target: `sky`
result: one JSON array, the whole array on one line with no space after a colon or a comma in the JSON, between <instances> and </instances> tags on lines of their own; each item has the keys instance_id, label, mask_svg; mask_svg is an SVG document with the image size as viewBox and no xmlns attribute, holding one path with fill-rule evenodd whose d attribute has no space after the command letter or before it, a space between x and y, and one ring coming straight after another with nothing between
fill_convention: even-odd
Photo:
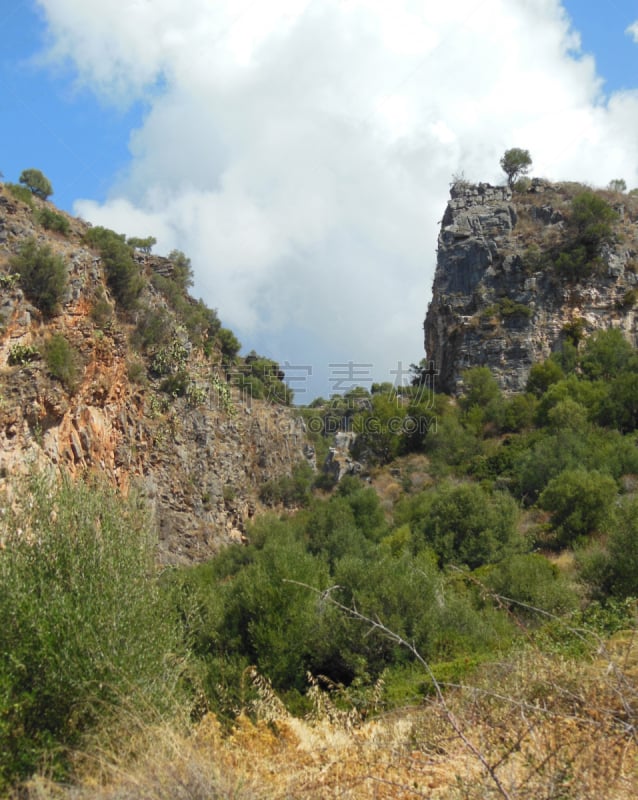
<instances>
[{"instance_id":1,"label":"sky","mask_svg":"<svg viewBox=\"0 0 638 800\"><path fill-rule=\"evenodd\" d=\"M510 146L530 149L534 176L605 186L616 177L638 187L638 2L619 0L456 0L455 4L421 0L95 0L0 0L0 170L13 182L25 167L40 168L54 184L54 204L87 220L133 236L156 236L159 254L178 247L191 258L195 275L194 294L215 309L248 350L275 358L284 366L299 403L373 381L406 382L407 367L424 357L422 328L436 263L436 241L452 178L461 175L472 181L503 182L498 160Z\"/></svg>"}]
</instances>

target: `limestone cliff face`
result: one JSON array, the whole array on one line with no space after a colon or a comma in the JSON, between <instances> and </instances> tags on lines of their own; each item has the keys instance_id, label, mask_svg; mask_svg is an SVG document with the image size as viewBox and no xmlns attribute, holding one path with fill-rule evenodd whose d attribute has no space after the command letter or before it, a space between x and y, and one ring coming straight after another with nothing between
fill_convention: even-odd
<instances>
[{"instance_id":1,"label":"limestone cliff face","mask_svg":"<svg viewBox=\"0 0 638 800\"><path fill-rule=\"evenodd\" d=\"M614 327L621 328L635 345L638 328L636 304L638 280L635 261L638 251L638 206L635 198L608 192L601 194L619 212L613 240L601 250L601 265L594 276L580 282L567 281L558 275L552 260L568 237L568 224L573 197L586 188L576 184L551 184L535 179L527 191L512 193L509 188L459 183L451 187L451 196L441 224L432 297L424 325L426 353L437 369L436 390L456 394L462 389L462 372L469 367L488 366L504 390L514 392L524 390L531 365L546 358L559 347L575 322L586 336L599 329Z\"/></svg>"},{"instance_id":2,"label":"limestone cliff face","mask_svg":"<svg viewBox=\"0 0 638 800\"><path fill-rule=\"evenodd\" d=\"M155 513L160 533L160 555L166 563L208 558L226 542L241 540L247 520L259 510L258 491L261 484L288 472L308 454L303 423L291 409L245 398L228 385L215 353L208 357L188 340L161 293L148 281L142 297L142 306L163 310L182 342L192 392L183 397L165 394L149 369L149 355L134 351L130 343L133 331L139 327L139 312L119 313L106 284L100 256L82 242L88 225L68 216L70 231L66 236L45 231L38 223L36 213L10 195L0 183L0 478L29 469L29 464L48 465L79 475L95 470L126 492L134 485L147 497ZM10 276L9 260L28 236L50 246L63 259L68 271L68 289L60 313L47 320L26 298L18 282ZM46 343L54 334L62 334L78 356L78 377L70 388L51 376L44 354ZM168 260L138 253L142 271L148 279L155 272L171 272ZM33 358L15 360L20 346L34 348ZM101 302L100 314L95 315L96 302Z\"/></svg>"}]
</instances>

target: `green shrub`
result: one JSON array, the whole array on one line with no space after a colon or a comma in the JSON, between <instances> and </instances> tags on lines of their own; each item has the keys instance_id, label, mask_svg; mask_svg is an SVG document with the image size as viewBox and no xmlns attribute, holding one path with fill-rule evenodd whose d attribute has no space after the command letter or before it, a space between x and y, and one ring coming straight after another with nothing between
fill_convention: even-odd
<instances>
[{"instance_id":1,"label":"green shrub","mask_svg":"<svg viewBox=\"0 0 638 800\"><path fill-rule=\"evenodd\" d=\"M13 197L28 205L32 210L34 207L33 198L32 194L28 188L19 184L11 183L4 184Z\"/></svg>"},{"instance_id":2,"label":"green shrub","mask_svg":"<svg viewBox=\"0 0 638 800\"><path fill-rule=\"evenodd\" d=\"M66 236L70 231L70 225L66 217L61 214L55 212L51 209L47 207L40 209L37 213L37 221L46 229L61 233Z\"/></svg>"},{"instance_id":3,"label":"green shrub","mask_svg":"<svg viewBox=\"0 0 638 800\"><path fill-rule=\"evenodd\" d=\"M630 596L638 598L638 500L634 498L623 503L617 510L614 516L608 543L610 576L609 581L611 592L617 596L622 597Z\"/></svg>"},{"instance_id":4,"label":"green shrub","mask_svg":"<svg viewBox=\"0 0 638 800\"><path fill-rule=\"evenodd\" d=\"M138 249L148 255L151 253L152 248L157 242L155 237L150 236L145 238L135 237L131 237L127 240L127 244L134 249Z\"/></svg>"},{"instance_id":5,"label":"green shrub","mask_svg":"<svg viewBox=\"0 0 638 800\"><path fill-rule=\"evenodd\" d=\"M8 357L8 363L11 367L17 365L22 366L32 361L37 360L40 356L38 348L34 345L15 344L10 349Z\"/></svg>"},{"instance_id":6,"label":"green shrub","mask_svg":"<svg viewBox=\"0 0 638 800\"><path fill-rule=\"evenodd\" d=\"M526 390L537 397L541 397L547 390L549 386L561 380L564 376L563 371L558 363L554 359L550 358L543 362L535 364L531 367L527 383Z\"/></svg>"},{"instance_id":7,"label":"green shrub","mask_svg":"<svg viewBox=\"0 0 638 800\"><path fill-rule=\"evenodd\" d=\"M583 191L574 197L568 227L571 234L571 239L564 250L555 257L555 268L559 275L568 281L577 281L585 279L602 269L602 263L599 257L602 245L612 239L614 234L613 224L618 218L617 214L602 197L591 191Z\"/></svg>"},{"instance_id":8,"label":"green shrub","mask_svg":"<svg viewBox=\"0 0 638 800\"><path fill-rule=\"evenodd\" d=\"M241 348L241 344L231 330L222 327L218 330L217 337L221 350L224 363L228 365L235 363L238 353Z\"/></svg>"},{"instance_id":9,"label":"green shrub","mask_svg":"<svg viewBox=\"0 0 638 800\"><path fill-rule=\"evenodd\" d=\"M131 382L143 385L146 383L146 367L143 361L134 359L128 362L127 367L127 376Z\"/></svg>"},{"instance_id":10,"label":"green shrub","mask_svg":"<svg viewBox=\"0 0 638 800\"><path fill-rule=\"evenodd\" d=\"M263 484L259 493L260 500L267 505L272 506L281 504L289 508L308 506L312 496L311 490L314 474L309 464L302 463L294 469L292 475L273 479Z\"/></svg>"},{"instance_id":11,"label":"green shrub","mask_svg":"<svg viewBox=\"0 0 638 800\"><path fill-rule=\"evenodd\" d=\"M146 350L160 347L166 345L170 340L173 333L173 322L168 312L164 309L142 308L139 313L135 329L131 337L132 343L138 350Z\"/></svg>"},{"instance_id":12,"label":"green shrub","mask_svg":"<svg viewBox=\"0 0 638 800\"><path fill-rule=\"evenodd\" d=\"M80 358L78 353L62 334L55 334L45 343L44 354L45 362L50 375L61 382L67 390L73 392L77 387L80 370Z\"/></svg>"},{"instance_id":13,"label":"green shrub","mask_svg":"<svg viewBox=\"0 0 638 800\"><path fill-rule=\"evenodd\" d=\"M551 564L546 558L538 554L516 554L489 568L484 578L484 583L499 595L515 614L528 618L537 616L534 609L554 614L560 614L575 608L577 601L577 596L555 565Z\"/></svg>"},{"instance_id":14,"label":"green shrub","mask_svg":"<svg viewBox=\"0 0 638 800\"><path fill-rule=\"evenodd\" d=\"M10 266L13 272L19 275L21 286L29 300L47 316L51 316L58 312L66 291L68 282L67 270L62 258L56 256L48 245L39 246L34 238L29 238L21 246L17 255L10 260Z\"/></svg>"},{"instance_id":15,"label":"green shrub","mask_svg":"<svg viewBox=\"0 0 638 800\"><path fill-rule=\"evenodd\" d=\"M581 368L585 376L591 380L603 379L608 381L627 369L631 366L636 367L636 352L619 329L610 329L597 332L587 339L580 361Z\"/></svg>"},{"instance_id":16,"label":"green shrub","mask_svg":"<svg viewBox=\"0 0 638 800\"><path fill-rule=\"evenodd\" d=\"M460 484L444 483L438 489L422 493L410 501L406 518L410 523L414 544L417 549L430 548L438 555L440 564L451 563L475 568L485 564L502 560L508 554L525 549L527 545L518 535L516 529L518 510L512 498L504 493L491 494L478 485L470 483Z\"/></svg>"},{"instance_id":17,"label":"green shrub","mask_svg":"<svg viewBox=\"0 0 638 800\"><path fill-rule=\"evenodd\" d=\"M90 314L92 320L98 328L105 329L109 327L113 317L113 308L104 295L102 291L99 292L94 299Z\"/></svg>"},{"instance_id":18,"label":"green shrub","mask_svg":"<svg viewBox=\"0 0 638 800\"><path fill-rule=\"evenodd\" d=\"M119 305L126 310L130 310L136 307L137 301L145 282L140 269L133 256L133 249L126 243L125 236L103 227L97 226L89 229L85 235L85 242L99 250L104 265L107 283Z\"/></svg>"},{"instance_id":19,"label":"green shrub","mask_svg":"<svg viewBox=\"0 0 638 800\"><path fill-rule=\"evenodd\" d=\"M179 630L167 599L159 593L154 562L154 540L148 518L133 494L126 500L101 484L73 484L68 478L58 482L39 475L18 486L14 502L5 504L5 513L0 519L0 537L6 544L0 552L0 629L3 633L0 654L0 792L13 780L27 776L44 763L52 777L63 778L70 748L78 747L87 731L123 702L142 720L154 709L166 711L180 672L180 661L184 656Z\"/></svg>"},{"instance_id":20,"label":"green shrub","mask_svg":"<svg viewBox=\"0 0 638 800\"><path fill-rule=\"evenodd\" d=\"M589 534L602 529L609 518L612 505L617 495L617 486L613 478L596 470L588 471L581 468L565 470L550 480L539 499L539 505L546 510L552 512L552 525L555 530L558 544L568 545Z\"/></svg>"}]
</instances>

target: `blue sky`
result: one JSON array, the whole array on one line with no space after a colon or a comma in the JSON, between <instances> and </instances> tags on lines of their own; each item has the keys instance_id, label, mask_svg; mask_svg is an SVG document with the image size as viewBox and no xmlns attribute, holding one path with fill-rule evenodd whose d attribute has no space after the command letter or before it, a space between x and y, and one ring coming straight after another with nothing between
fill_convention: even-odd
<instances>
[{"instance_id":1,"label":"blue sky","mask_svg":"<svg viewBox=\"0 0 638 800\"><path fill-rule=\"evenodd\" d=\"M223 0L205 4L198 0L0 0L0 170L13 182L25 167L40 168L54 184L54 204L130 235L155 235L160 253L178 246L193 259L196 292L237 332L244 346L296 365L313 365L312 394L329 394L330 363L371 364L370 379L392 380L392 370L423 357L421 331L435 264L436 238L452 175L463 173L469 180L501 181L498 159L507 147L524 146L532 151L535 175L601 184L623 176L631 188L638 183L638 44L626 30L638 20L638 2L574 0L458 0L453 4L415 3L411 0Z\"/></svg>"},{"instance_id":2,"label":"blue sky","mask_svg":"<svg viewBox=\"0 0 638 800\"><path fill-rule=\"evenodd\" d=\"M1 0L0 27L2 34L2 48L0 56L0 168L6 180L17 181L22 170L27 167L38 167L50 178L55 190L52 202L70 212L77 197L105 198L114 178L128 164L130 157L128 147L130 132L140 124L144 108L141 102L134 103L130 108L117 108L100 101L90 89L77 87L74 71L70 67L48 66L42 62L47 30L45 20L31 0Z\"/></svg>"}]
</instances>

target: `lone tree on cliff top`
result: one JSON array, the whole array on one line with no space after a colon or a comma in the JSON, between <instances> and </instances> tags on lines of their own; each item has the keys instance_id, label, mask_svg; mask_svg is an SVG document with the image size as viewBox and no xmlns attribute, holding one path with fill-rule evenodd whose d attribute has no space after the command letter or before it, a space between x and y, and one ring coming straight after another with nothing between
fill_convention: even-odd
<instances>
[{"instance_id":1,"label":"lone tree on cliff top","mask_svg":"<svg viewBox=\"0 0 638 800\"><path fill-rule=\"evenodd\" d=\"M49 196L53 194L53 189L51 184L47 177L39 170L32 168L23 171L20 176L19 182L24 185L36 196L46 201Z\"/></svg>"},{"instance_id":2,"label":"lone tree on cliff top","mask_svg":"<svg viewBox=\"0 0 638 800\"><path fill-rule=\"evenodd\" d=\"M527 174L532 164L532 160L529 151L519 148L513 148L506 151L500 161L500 166L507 175L508 179L508 184L511 188L519 177Z\"/></svg>"}]
</instances>

